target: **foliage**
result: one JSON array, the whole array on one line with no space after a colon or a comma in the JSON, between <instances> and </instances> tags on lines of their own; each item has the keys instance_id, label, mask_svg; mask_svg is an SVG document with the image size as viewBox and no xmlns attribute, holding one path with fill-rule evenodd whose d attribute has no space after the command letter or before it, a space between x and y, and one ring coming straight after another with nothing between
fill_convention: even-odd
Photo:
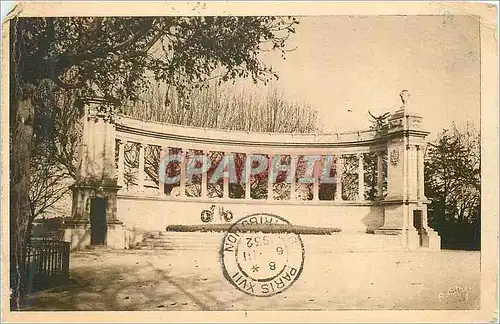
<instances>
[{"instance_id":1,"label":"foliage","mask_svg":"<svg viewBox=\"0 0 500 324\"><path fill-rule=\"evenodd\" d=\"M328 227L313 227L300 225L284 224L276 224L247 224L244 228L238 229L238 231L256 233L285 233L289 234L292 233L302 235L332 235L341 232L341 229ZM201 224L199 225L171 225L167 226L166 230L172 232L228 232L232 224Z\"/></svg>"},{"instance_id":2,"label":"foliage","mask_svg":"<svg viewBox=\"0 0 500 324\"><path fill-rule=\"evenodd\" d=\"M213 128L228 130L265 132L310 133L317 131L317 111L305 104L300 104L285 99L285 94L275 89L271 90L261 98L254 94L239 91L211 82L205 88L193 91L188 105L171 89L159 83L151 88L141 96L140 100L135 103L123 106L123 114L145 120L196 127Z\"/></svg>"},{"instance_id":3,"label":"foliage","mask_svg":"<svg viewBox=\"0 0 500 324\"><path fill-rule=\"evenodd\" d=\"M66 91L35 101L35 120L34 125L39 128L34 132L30 163L30 190L29 197L32 219L49 211L61 198L69 193L69 186L76 178L77 171L78 145L82 130L80 120L82 111L78 109L65 109L61 107L74 107L75 95L72 91Z\"/></svg>"},{"instance_id":4,"label":"foliage","mask_svg":"<svg viewBox=\"0 0 500 324\"><path fill-rule=\"evenodd\" d=\"M469 123L464 129L460 129L453 125L450 129L446 129L440 134L435 142L429 144L426 154L425 167L425 194L431 200L428 217L430 225L440 233L443 247L474 249L479 249L480 219L480 138L478 132Z\"/></svg>"},{"instance_id":5,"label":"foliage","mask_svg":"<svg viewBox=\"0 0 500 324\"><path fill-rule=\"evenodd\" d=\"M251 16L241 17L232 16L210 17L197 16L189 17L170 16L166 17L74 17L22 18L13 20L13 54L20 64L16 72L17 85L21 88L29 84L36 85L45 80L50 80L61 89L81 89L84 95L108 97L119 99L136 98L149 83L147 76L164 81L184 93L191 88L200 88L215 70L220 72L219 79L225 81L239 77L251 77L254 82L261 81L267 82L270 76L278 75L259 60L259 54L264 50L276 49L285 52L285 44L290 34L295 32L296 19L270 16L262 17Z\"/></svg>"},{"instance_id":6,"label":"foliage","mask_svg":"<svg viewBox=\"0 0 500 324\"><path fill-rule=\"evenodd\" d=\"M363 153L364 177L364 186L365 184L364 196L365 200L377 200L383 198L387 195L387 151L383 151L385 152L381 152L382 166L382 191L383 192L379 193L378 182L378 153Z\"/></svg>"}]
</instances>

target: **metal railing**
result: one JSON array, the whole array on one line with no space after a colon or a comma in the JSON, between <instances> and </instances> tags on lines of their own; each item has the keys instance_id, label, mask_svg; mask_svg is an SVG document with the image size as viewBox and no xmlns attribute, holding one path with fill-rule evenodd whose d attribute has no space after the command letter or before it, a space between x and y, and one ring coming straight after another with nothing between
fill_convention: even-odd
<instances>
[{"instance_id":1,"label":"metal railing","mask_svg":"<svg viewBox=\"0 0 500 324\"><path fill-rule=\"evenodd\" d=\"M46 238L32 238L28 244L26 250L25 268L27 279L27 291L31 292L47 288L64 283L69 279L69 259L70 243Z\"/></svg>"}]
</instances>

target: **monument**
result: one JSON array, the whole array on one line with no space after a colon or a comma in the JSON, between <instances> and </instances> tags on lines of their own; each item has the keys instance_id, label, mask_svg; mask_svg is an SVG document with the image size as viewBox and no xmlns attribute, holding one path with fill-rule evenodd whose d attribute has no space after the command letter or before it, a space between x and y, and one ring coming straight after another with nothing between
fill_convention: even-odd
<instances>
[{"instance_id":1,"label":"monument","mask_svg":"<svg viewBox=\"0 0 500 324\"><path fill-rule=\"evenodd\" d=\"M203 223L199 214L210 208L231 213L231 222L236 222L251 212L281 214L294 224L320 227L329 226L341 229L343 233L329 237L329 247L352 250L440 250L440 236L428 226L427 213L428 201L424 193L424 150L428 133L422 126L422 119L410 104L408 90L403 90L400 95L403 105L391 114L383 131L371 130L332 134L293 134L228 131L164 124L140 120L116 114L117 104L101 99L82 100L85 110L77 182L72 186L73 194L72 219L65 222L64 236L74 249L102 245L114 248L134 248L153 232L165 231L168 225L195 225ZM200 176L200 190L198 195L187 194L186 163L180 163L179 181L173 190L167 191L161 180L146 172L146 159L154 147L160 153L159 158L173 147L184 156L196 153L207 156L212 152L221 152L223 164L227 167L232 154L245 154L245 165L251 164L250 155L261 154L270 160L274 156L289 156L291 176L290 194L287 199L275 199L273 192L275 184L267 181L267 199L252 199L250 176L246 173L242 197L231 196L228 175L224 176L220 196L210 196L207 189L209 176L205 171ZM318 176L313 179L310 197L300 198L297 194L298 185L296 166L298 159L308 155L333 156L335 163L335 192L330 198L319 194L323 187ZM372 185L366 184L366 154L374 156L376 180ZM125 164L125 148L129 144L137 148L138 167ZM135 168L135 189L124 185L126 169ZM348 178L356 183L357 188L354 194L345 195ZM375 199L367 198L366 191L371 188L376 188ZM353 170L346 167L348 161L355 161Z\"/></svg>"}]
</instances>

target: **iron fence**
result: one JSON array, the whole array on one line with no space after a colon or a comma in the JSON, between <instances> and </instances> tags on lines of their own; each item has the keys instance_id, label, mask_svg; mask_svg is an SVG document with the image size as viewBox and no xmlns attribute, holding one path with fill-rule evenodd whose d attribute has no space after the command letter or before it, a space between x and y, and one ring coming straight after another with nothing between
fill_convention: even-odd
<instances>
[{"instance_id":1,"label":"iron fence","mask_svg":"<svg viewBox=\"0 0 500 324\"><path fill-rule=\"evenodd\" d=\"M27 286L28 292L34 291L54 286L66 282L69 278L69 259L70 243L46 238L34 238L27 244L25 267L27 279Z\"/></svg>"}]
</instances>

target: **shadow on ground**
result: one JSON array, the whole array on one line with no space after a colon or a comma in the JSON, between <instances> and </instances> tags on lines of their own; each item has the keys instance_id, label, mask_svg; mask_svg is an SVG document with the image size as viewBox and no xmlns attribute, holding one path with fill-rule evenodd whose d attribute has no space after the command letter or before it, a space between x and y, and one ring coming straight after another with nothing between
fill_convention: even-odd
<instances>
[{"instance_id":1,"label":"shadow on ground","mask_svg":"<svg viewBox=\"0 0 500 324\"><path fill-rule=\"evenodd\" d=\"M94 251L76 252L71 255L70 282L62 286L33 294L28 298L25 310L93 310L97 311L144 310L264 310L379 309L476 309L479 305L479 253L471 252L444 251L432 253L409 252L393 253L315 253L307 255L303 273L293 286L281 294L265 298L247 295L237 290L223 278L219 257L216 252L198 251L126 251Z\"/></svg>"}]
</instances>

